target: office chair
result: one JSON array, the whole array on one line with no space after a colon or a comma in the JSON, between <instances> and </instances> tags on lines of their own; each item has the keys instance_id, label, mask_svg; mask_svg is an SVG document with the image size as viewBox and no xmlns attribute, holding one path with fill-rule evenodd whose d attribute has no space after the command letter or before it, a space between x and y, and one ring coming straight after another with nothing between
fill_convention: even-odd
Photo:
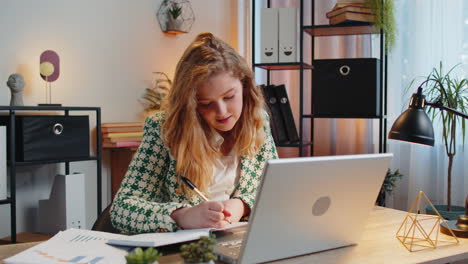
<instances>
[{"instance_id":1,"label":"office chair","mask_svg":"<svg viewBox=\"0 0 468 264\"><path fill-rule=\"evenodd\" d=\"M119 234L121 232L116 229L113 226L110 219L110 209L112 204L111 204L105 208L103 212L99 215L92 228L92 230L106 232Z\"/></svg>"}]
</instances>

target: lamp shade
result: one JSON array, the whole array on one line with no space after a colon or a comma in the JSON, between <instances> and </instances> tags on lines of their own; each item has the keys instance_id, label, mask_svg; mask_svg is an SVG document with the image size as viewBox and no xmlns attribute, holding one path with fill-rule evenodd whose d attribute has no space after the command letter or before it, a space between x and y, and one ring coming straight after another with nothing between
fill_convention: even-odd
<instances>
[{"instance_id":1,"label":"lamp shade","mask_svg":"<svg viewBox=\"0 0 468 264\"><path fill-rule=\"evenodd\" d=\"M430 120L424 110L425 103L425 97L422 93L422 88L419 86L417 93L414 93L410 101L409 108L398 117L394 123L389 133L389 139L392 139L427 145L434 146L434 132L431 120Z\"/></svg>"},{"instance_id":2,"label":"lamp shade","mask_svg":"<svg viewBox=\"0 0 468 264\"><path fill-rule=\"evenodd\" d=\"M389 133L389 138L392 139L417 143L433 146L434 144L434 133L432 123L426 113L425 113L423 108L410 107L404 112L399 116L393 125Z\"/></svg>"}]
</instances>

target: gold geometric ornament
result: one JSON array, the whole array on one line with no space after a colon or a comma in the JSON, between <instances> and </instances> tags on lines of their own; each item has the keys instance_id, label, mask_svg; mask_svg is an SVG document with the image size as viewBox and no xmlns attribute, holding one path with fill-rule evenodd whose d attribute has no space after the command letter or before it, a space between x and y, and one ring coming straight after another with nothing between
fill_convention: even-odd
<instances>
[{"instance_id":1,"label":"gold geometric ornament","mask_svg":"<svg viewBox=\"0 0 468 264\"><path fill-rule=\"evenodd\" d=\"M411 252L423 250L429 248L433 248L457 244L460 243L458 239L450 228L448 227L447 222L439 213L424 193L425 192L420 191L403 222L397 232L396 236L397 238L407 250ZM420 207L422 197L429 204L437 215L420 214ZM439 236L440 232L440 225L446 226L450 230L452 237L449 237L449 240L443 239L449 236Z\"/></svg>"}]
</instances>

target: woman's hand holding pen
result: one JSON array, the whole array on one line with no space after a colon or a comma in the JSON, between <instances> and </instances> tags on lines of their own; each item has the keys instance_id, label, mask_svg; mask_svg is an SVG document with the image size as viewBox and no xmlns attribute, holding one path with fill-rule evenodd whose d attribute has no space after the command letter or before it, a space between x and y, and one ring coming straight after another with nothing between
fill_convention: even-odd
<instances>
[{"instance_id":1,"label":"woman's hand holding pen","mask_svg":"<svg viewBox=\"0 0 468 264\"><path fill-rule=\"evenodd\" d=\"M225 227L229 223L226 218L232 217L232 213L228 211L223 202L213 201L204 201L199 204L195 206L182 208L176 210L170 215L179 226L184 229L205 228L221 228Z\"/></svg>"},{"instance_id":2,"label":"woman's hand holding pen","mask_svg":"<svg viewBox=\"0 0 468 264\"><path fill-rule=\"evenodd\" d=\"M237 222L243 217L244 213L244 203L239 199L232 199L224 201L223 202L224 206L224 210L229 213L229 216L225 213L226 220L232 223Z\"/></svg>"}]
</instances>

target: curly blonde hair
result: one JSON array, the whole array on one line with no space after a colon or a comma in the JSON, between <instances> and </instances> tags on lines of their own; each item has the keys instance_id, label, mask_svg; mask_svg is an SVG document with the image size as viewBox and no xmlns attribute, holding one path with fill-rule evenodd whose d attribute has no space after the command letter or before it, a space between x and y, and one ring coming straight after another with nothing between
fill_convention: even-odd
<instances>
[{"instance_id":1,"label":"curly blonde hair","mask_svg":"<svg viewBox=\"0 0 468 264\"><path fill-rule=\"evenodd\" d=\"M162 108L166 113L166 119L163 125L163 139L170 150L171 154L176 161L176 172L190 179L201 191L206 191L212 179L214 160L222 155L219 150L210 144L213 132L197 111L197 101L196 96L198 88L209 78L220 73L228 72L241 81L243 88L243 109L239 119L231 131L232 138L238 155L252 157L259 151L265 140L264 124L265 126L264 102L262 92L255 84L252 71L243 58L228 44L210 33L200 33L185 51L177 65L172 87Z\"/></svg>"}]
</instances>

